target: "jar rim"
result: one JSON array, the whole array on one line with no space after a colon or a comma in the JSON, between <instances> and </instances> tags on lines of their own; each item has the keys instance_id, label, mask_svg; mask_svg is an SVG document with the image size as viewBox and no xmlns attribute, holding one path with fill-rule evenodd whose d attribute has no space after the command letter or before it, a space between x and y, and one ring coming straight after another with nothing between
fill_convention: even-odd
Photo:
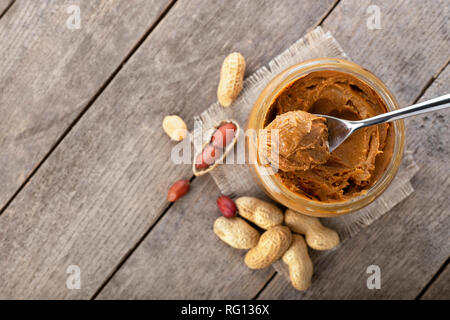
<instances>
[{"instance_id":1,"label":"jar rim","mask_svg":"<svg viewBox=\"0 0 450 320\"><path fill-rule=\"evenodd\" d=\"M308 199L297 194L290 190L272 175L266 175L260 170L265 170L258 164L257 155L257 146L248 143L249 156L252 160L249 165L258 183L267 194L287 207L305 214L321 217L333 217L350 213L367 206L383 193L393 180L400 166L404 149L404 125L403 120L393 122L394 144L392 156L382 176L368 189L361 194L347 200L338 202L322 202ZM305 61L287 68L272 79L262 91L252 109L246 126L257 131L263 128L264 118L267 110L278 95L286 86L310 73L318 71L333 70L349 74L366 84L375 91L384 103L388 111L399 109L396 99L383 82L371 72L355 63L346 60L334 58L320 58Z\"/></svg>"}]
</instances>

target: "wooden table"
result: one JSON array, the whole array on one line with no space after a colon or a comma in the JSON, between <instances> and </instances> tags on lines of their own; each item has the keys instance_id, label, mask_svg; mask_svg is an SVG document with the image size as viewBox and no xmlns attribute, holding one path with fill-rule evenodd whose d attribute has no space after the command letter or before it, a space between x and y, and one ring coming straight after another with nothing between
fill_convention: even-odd
<instances>
[{"instance_id":1,"label":"wooden table","mask_svg":"<svg viewBox=\"0 0 450 320\"><path fill-rule=\"evenodd\" d=\"M190 194L172 206L166 200L167 189L178 178L192 178L190 165L174 165L170 160L171 143L161 128L162 118L168 114L179 114L192 129L193 117L215 101L220 66L224 56L233 51L241 51L248 61L247 76L259 68L311 29L319 25L333 33L351 59L372 71L389 86L402 106L449 92L450 4L447 0L379 1L372 0L206 1L197 0L67 1L0 0L0 298L113 299L210 298L269 299L352 298L449 299L450 209L450 113L446 110L407 120L407 144L421 170L412 181L415 191L410 197L331 254L315 270L312 288L304 293L295 291L286 279L270 268L252 272L243 263L243 252L227 247L212 233L212 223L219 214L215 202L220 193L210 177L193 178ZM368 290L366 268L372 264L381 266L381 290ZM372 13L369 4L380 8L381 29L369 30L366 23ZM80 267L80 289L66 285L72 275L70 266ZM77 29L74 9L70 5L79 5L81 23Z\"/></svg>"}]
</instances>

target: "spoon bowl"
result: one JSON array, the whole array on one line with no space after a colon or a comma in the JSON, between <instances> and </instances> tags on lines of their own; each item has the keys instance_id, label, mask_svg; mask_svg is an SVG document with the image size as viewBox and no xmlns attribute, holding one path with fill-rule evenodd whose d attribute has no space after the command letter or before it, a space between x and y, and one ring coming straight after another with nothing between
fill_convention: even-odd
<instances>
[{"instance_id":1,"label":"spoon bowl","mask_svg":"<svg viewBox=\"0 0 450 320\"><path fill-rule=\"evenodd\" d=\"M332 152L350 136L358 127L358 121L349 121L330 116L324 115L316 115L326 119L327 123L328 131L328 144L329 152Z\"/></svg>"}]
</instances>

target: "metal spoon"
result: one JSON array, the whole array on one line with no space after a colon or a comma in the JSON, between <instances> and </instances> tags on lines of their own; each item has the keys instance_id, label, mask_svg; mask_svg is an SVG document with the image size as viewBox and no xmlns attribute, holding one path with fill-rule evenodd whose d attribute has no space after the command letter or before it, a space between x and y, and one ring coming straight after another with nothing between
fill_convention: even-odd
<instances>
[{"instance_id":1,"label":"metal spoon","mask_svg":"<svg viewBox=\"0 0 450 320\"><path fill-rule=\"evenodd\" d=\"M450 93L427 101L416 104L390 112L378 115L377 116L357 121L349 121L326 115L316 115L322 117L327 118L329 151L332 152L350 136L354 132L359 129L370 126L393 121L417 115L450 107Z\"/></svg>"}]
</instances>

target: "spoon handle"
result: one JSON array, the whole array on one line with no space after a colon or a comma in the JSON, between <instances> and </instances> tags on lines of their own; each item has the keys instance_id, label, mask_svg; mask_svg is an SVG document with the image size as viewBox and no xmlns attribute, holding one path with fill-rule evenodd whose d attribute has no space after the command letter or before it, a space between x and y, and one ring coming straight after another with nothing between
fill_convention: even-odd
<instances>
[{"instance_id":1,"label":"spoon handle","mask_svg":"<svg viewBox=\"0 0 450 320\"><path fill-rule=\"evenodd\" d=\"M419 103L387 113L381 114L377 116L362 120L358 121L362 125L358 129L369 126L401 119L408 117L417 115L450 107L450 94L448 94L423 102Z\"/></svg>"}]
</instances>

